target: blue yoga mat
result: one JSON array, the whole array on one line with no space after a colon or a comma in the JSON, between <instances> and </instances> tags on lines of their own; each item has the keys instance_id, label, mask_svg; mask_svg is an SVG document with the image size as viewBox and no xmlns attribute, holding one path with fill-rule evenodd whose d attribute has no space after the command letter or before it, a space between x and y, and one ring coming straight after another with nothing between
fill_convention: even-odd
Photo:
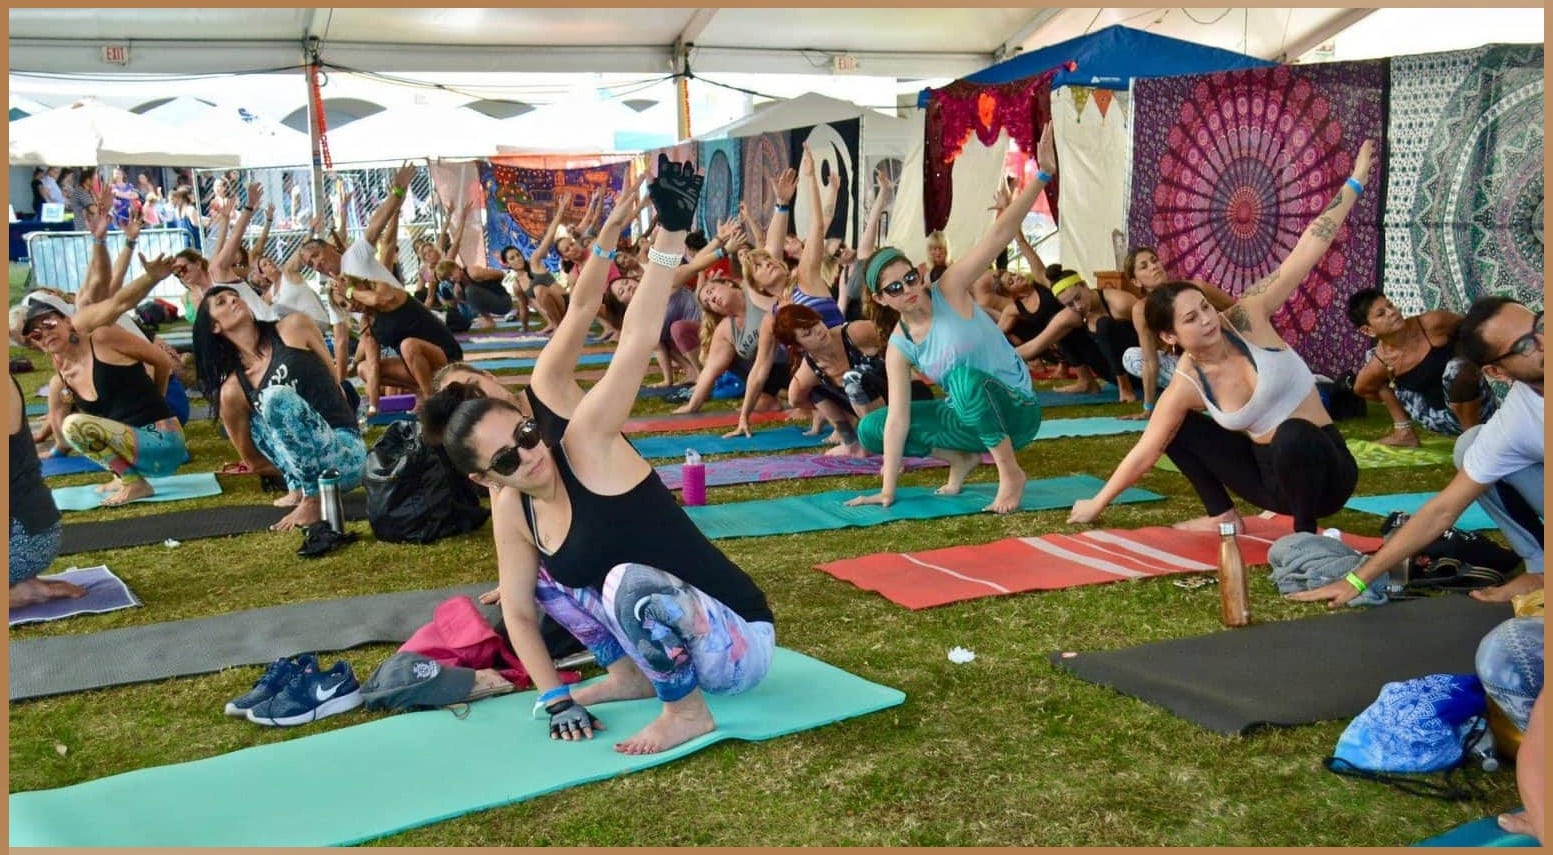
<instances>
[{"instance_id":1,"label":"blue yoga mat","mask_svg":"<svg viewBox=\"0 0 1553 855\"><path fill-rule=\"evenodd\" d=\"M1037 440L1072 437L1084 437L1143 432L1148 423L1144 420L1126 420L1115 417L1097 417L1043 420L1037 435Z\"/></svg>"},{"instance_id":2,"label":"blue yoga mat","mask_svg":"<svg viewBox=\"0 0 1553 855\"><path fill-rule=\"evenodd\" d=\"M367 425L381 426L400 421L412 421L416 420L417 416L414 412L404 411L399 412L386 413L380 412L366 418Z\"/></svg>"},{"instance_id":3,"label":"blue yoga mat","mask_svg":"<svg viewBox=\"0 0 1553 855\"><path fill-rule=\"evenodd\" d=\"M844 503L855 496L876 494L877 489L833 491L807 495L689 507L685 511L709 539L750 537L855 527L867 527L900 520L919 520L980 513L996 494L996 483L969 483L958 496L938 496L928 487L898 488L895 501L888 509L873 505L849 507ZM1076 475L1028 481L1020 508L1029 511L1069 508L1078 499L1093 496L1105 483L1090 475ZM1128 488L1113 502L1128 503L1161 500L1165 497L1139 488Z\"/></svg>"},{"instance_id":4,"label":"blue yoga mat","mask_svg":"<svg viewBox=\"0 0 1553 855\"><path fill-rule=\"evenodd\" d=\"M1061 392L1044 389L1037 389L1037 398L1042 407L1053 406L1089 405L1118 403L1117 392L1114 387L1108 386L1099 391L1079 393Z\"/></svg>"},{"instance_id":5,"label":"blue yoga mat","mask_svg":"<svg viewBox=\"0 0 1553 855\"><path fill-rule=\"evenodd\" d=\"M25 407L25 415L29 417L43 416L47 413L47 403L28 403Z\"/></svg>"},{"instance_id":6,"label":"blue yoga mat","mask_svg":"<svg viewBox=\"0 0 1553 855\"><path fill-rule=\"evenodd\" d=\"M1500 828L1495 817L1487 817L1467 823L1436 837L1427 839L1416 844L1417 847L1538 847L1536 839L1527 835L1509 833Z\"/></svg>"},{"instance_id":7,"label":"blue yoga mat","mask_svg":"<svg viewBox=\"0 0 1553 855\"><path fill-rule=\"evenodd\" d=\"M222 491L213 473L198 473L147 479L155 490L154 495L134 502L151 501L155 502L180 500L219 495ZM80 511L98 508L107 494L98 492L96 484L53 489L55 504L63 511Z\"/></svg>"},{"instance_id":8,"label":"blue yoga mat","mask_svg":"<svg viewBox=\"0 0 1553 855\"><path fill-rule=\"evenodd\" d=\"M519 369L532 369L537 361L537 357L521 357L484 360L471 360L474 365L489 371ZM590 353L578 355L575 365L582 366L590 366L607 365L612 359L613 353Z\"/></svg>"},{"instance_id":9,"label":"blue yoga mat","mask_svg":"<svg viewBox=\"0 0 1553 855\"><path fill-rule=\"evenodd\" d=\"M1345 504L1347 508L1383 517L1396 510L1402 510L1414 515L1426 502L1435 497L1437 493L1405 493L1353 497ZM1466 531L1494 530L1498 527L1475 501L1461 516L1453 527Z\"/></svg>"},{"instance_id":10,"label":"blue yoga mat","mask_svg":"<svg viewBox=\"0 0 1553 855\"><path fill-rule=\"evenodd\" d=\"M804 427L792 425L771 429L753 431L753 436L724 438L720 434L653 436L632 439L632 444L644 458L684 457L686 449L692 448L702 455L732 453L763 452L815 447L823 443L826 434L804 435Z\"/></svg>"},{"instance_id":11,"label":"blue yoga mat","mask_svg":"<svg viewBox=\"0 0 1553 855\"><path fill-rule=\"evenodd\" d=\"M133 846L138 847L349 846L412 828L667 763L723 739L766 740L901 705L906 695L795 652L778 648L765 681L743 695L706 697L718 730L669 751L642 757L614 752L614 741L638 731L658 715L662 705L652 699L596 705L593 710L609 729L590 741L573 743L549 739L545 721L530 718L537 693L530 691L475 702L462 721L444 709L379 717L358 725L191 762L135 771L59 789L11 794L9 827L11 846ZM279 806L304 806L300 815ZM357 712L346 715L364 719L375 714Z\"/></svg>"},{"instance_id":12,"label":"blue yoga mat","mask_svg":"<svg viewBox=\"0 0 1553 855\"><path fill-rule=\"evenodd\" d=\"M91 459L77 455L71 455L63 457L48 457L41 460L42 476L48 477L107 471Z\"/></svg>"}]
</instances>

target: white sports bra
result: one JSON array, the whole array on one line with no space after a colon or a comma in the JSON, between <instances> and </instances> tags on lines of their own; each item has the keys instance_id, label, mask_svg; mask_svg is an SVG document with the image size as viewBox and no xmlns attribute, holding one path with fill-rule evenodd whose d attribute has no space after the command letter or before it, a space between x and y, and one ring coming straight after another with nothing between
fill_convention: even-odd
<instances>
[{"instance_id":1,"label":"white sports bra","mask_svg":"<svg viewBox=\"0 0 1553 855\"><path fill-rule=\"evenodd\" d=\"M1234 431L1244 431L1255 437L1272 432L1289 417L1315 388L1315 377L1303 359L1291 348L1266 348L1246 341L1226 326L1225 331L1231 342L1252 361L1257 377L1252 395L1240 409L1230 412L1219 408L1201 368L1193 365L1197 378L1186 372L1182 375L1199 390L1206 404L1209 415L1223 428Z\"/></svg>"}]
</instances>

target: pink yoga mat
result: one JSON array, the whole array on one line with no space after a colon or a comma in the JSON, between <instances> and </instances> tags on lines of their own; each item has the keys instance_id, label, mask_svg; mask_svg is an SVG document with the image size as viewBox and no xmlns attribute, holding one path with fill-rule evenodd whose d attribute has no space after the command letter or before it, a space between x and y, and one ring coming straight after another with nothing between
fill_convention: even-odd
<instances>
[{"instance_id":1,"label":"pink yoga mat","mask_svg":"<svg viewBox=\"0 0 1553 855\"><path fill-rule=\"evenodd\" d=\"M778 480L850 475L878 476L882 458L826 457L822 455L801 454L730 458L704 463L705 486L720 486ZM683 463L655 467L669 490L680 490L683 485ZM903 458L903 465L908 470L947 466L943 461L930 458Z\"/></svg>"},{"instance_id":2,"label":"pink yoga mat","mask_svg":"<svg viewBox=\"0 0 1553 855\"><path fill-rule=\"evenodd\" d=\"M1025 538L1009 538L982 545L962 546L912 553L883 553L816 565L818 569L914 610L961 601L1038 590L1050 590L1170 574L1213 571L1217 568L1218 535L1208 532L1186 532L1164 526L1133 530L1099 530ZM1238 538L1246 564L1265 564L1272 543L1293 530L1288 516L1247 519L1247 533ZM1378 549L1380 539L1345 534L1344 542L1363 551Z\"/></svg>"}]
</instances>

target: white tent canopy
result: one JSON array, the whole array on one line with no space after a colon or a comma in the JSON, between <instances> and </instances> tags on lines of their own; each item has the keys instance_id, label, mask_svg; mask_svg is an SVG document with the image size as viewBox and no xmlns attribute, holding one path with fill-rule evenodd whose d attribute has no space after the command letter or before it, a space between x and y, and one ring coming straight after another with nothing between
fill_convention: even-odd
<instances>
[{"instance_id":1,"label":"white tent canopy","mask_svg":"<svg viewBox=\"0 0 1553 855\"><path fill-rule=\"evenodd\" d=\"M718 128L696 135L698 139L712 140L753 136L768 132L854 119L861 119L859 148L863 158L904 157L913 141L908 138L909 121L845 101L810 92L794 98L761 106L755 113Z\"/></svg>"},{"instance_id":2,"label":"white tent canopy","mask_svg":"<svg viewBox=\"0 0 1553 855\"><path fill-rule=\"evenodd\" d=\"M168 125L88 99L9 123L10 165L87 164L132 164L146 166L159 166L216 168L239 166L238 154Z\"/></svg>"}]
</instances>

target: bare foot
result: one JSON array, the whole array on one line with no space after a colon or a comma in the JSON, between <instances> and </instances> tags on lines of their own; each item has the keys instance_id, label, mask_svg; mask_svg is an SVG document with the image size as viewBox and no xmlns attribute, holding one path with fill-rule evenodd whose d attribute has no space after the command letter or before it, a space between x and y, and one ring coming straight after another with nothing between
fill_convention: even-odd
<instances>
[{"instance_id":1,"label":"bare foot","mask_svg":"<svg viewBox=\"0 0 1553 855\"><path fill-rule=\"evenodd\" d=\"M111 480L96 487L96 491L100 493L113 493L122 489L123 483L119 477L115 477Z\"/></svg>"},{"instance_id":2,"label":"bare foot","mask_svg":"<svg viewBox=\"0 0 1553 855\"><path fill-rule=\"evenodd\" d=\"M1060 386L1054 388L1054 392L1069 394L1092 393L1100 391L1100 386L1098 382L1092 381L1087 382L1081 381L1076 383Z\"/></svg>"},{"instance_id":3,"label":"bare foot","mask_svg":"<svg viewBox=\"0 0 1553 855\"><path fill-rule=\"evenodd\" d=\"M60 598L80 598L88 592L85 588L68 582L56 580L44 580L35 577L10 585L9 609L13 610Z\"/></svg>"},{"instance_id":4,"label":"bare foot","mask_svg":"<svg viewBox=\"0 0 1553 855\"><path fill-rule=\"evenodd\" d=\"M998 490L991 504L982 509L999 514L1004 514L1012 512L1020 508L1024 489L1029 478L1021 469L1016 469L1006 475L1000 477Z\"/></svg>"},{"instance_id":5,"label":"bare foot","mask_svg":"<svg viewBox=\"0 0 1553 855\"><path fill-rule=\"evenodd\" d=\"M1543 578L1541 573L1523 573L1523 574L1501 585L1470 592L1471 597L1486 602L1508 602L1516 596L1532 592L1543 588Z\"/></svg>"},{"instance_id":6,"label":"bare foot","mask_svg":"<svg viewBox=\"0 0 1553 855\"><path fill-rule=\"evenodd\" d=\"M868 452L859 444L855 443L851 444L842 443L836 445L824 452L824 456L837 457L865 458L869 456Z\"/></svg>"},{"instance_id":7,"label":"bare foot","mask_svg":"<svg viewBox=\"0 0 1553 855\"><path fill-rule=\"evenodd\" d=\"M931 455L949 462L950 472L945 484L935 491L935 495L959 495L968 476L982 462L980 453L943 449L935 449Z\"/></svg>"},{"instance_id":8,"label":"bare foot","mask_svg":"<svg viewBox=\"0 0 1553 855\"><path fill-rule=\"evenodd\" d=\"M1399 429L1376 441L1377 444L1394 447L1403 447L1412 448L1420 446L1420 441L1413 429L1409 428Z\"/></svg>"},{"instance_id":9,"label":"bare foot","mask_svg":"<svg viewBox=\"0 0 1553 855\"><path fill-rule=\"evenodd\" d=\"M305 527L322 519L321 501L318 495L301 500L292 512L275 523L269 528L273 531L288 531L298 527Z\"/></svg>"},{"instance_id":10,"label":"bare foot","mask_svg":"<svg viewBox=\"0 0 1553 855\"><path fill-rule=\"evenodd\" d=\"M658 753L675 747L714 730L716 725L698 689L681 700L665 704L660 716L636 734L614 745L617 752L630 755L641 755Z\"/></svg>"},{"instance_id":11,"label":"bare foot","mask_svg":"<svg viewBox=\"0 0 1553 855\"><path fill-rule=\"evenodd\" d=\"M581 686L574 686L571 692L571 699L584 707L613 701L642 699L654 697L655 693L651 683L632 662L629 668L618 666L611 668L607 676L602 680Z\"/></svg>"},{"instance_id":12,"label":"bare foot","mask_svg":"<svg viewBox=\"0 0 1553 855\"><path fill-rule=\"evenodd\" d=\"M1225 522L1234 523L1236 533L1244 533L1244 525L1237 511L1232 509L1219 515L1213 516L1205 516L1172 524L1172 528L1190 531L1205 531L1217 533L1219 524Z\"/></svg>"},{"instance_id":13,"label":"bare foot","mask_svg":"<svg viewBox=\"0 0 1553 855\"><path fill-rule=\"evenodd\" d=\"M143 477L123 482L121 489L103 500L102 505L106 507L111 507L154 495L154 489Z\"/></svg>"},{"instance_id":14,"label":"bare foot","mask_svg":"<svg viewBox=\"0 0 1553 855\"><path fill-rule=\"evenodd\" d=\"M274 500L271 504L276 507L295 507L301 502L303 495L302 490L293 490Z\"/></svg>"},{"instance_id":15,"label":"bare foot","mask_svg":"<svg viewBox=\"0 0 1553 855\"><path fill-rule=\"evenodd\" d=\"M1505 813L1498 816L1497 821L1500 828L1509 833L1536 837L1536 830L1527 814L1523 812L1518 813Z\"/></svg>"}]
</instances>

